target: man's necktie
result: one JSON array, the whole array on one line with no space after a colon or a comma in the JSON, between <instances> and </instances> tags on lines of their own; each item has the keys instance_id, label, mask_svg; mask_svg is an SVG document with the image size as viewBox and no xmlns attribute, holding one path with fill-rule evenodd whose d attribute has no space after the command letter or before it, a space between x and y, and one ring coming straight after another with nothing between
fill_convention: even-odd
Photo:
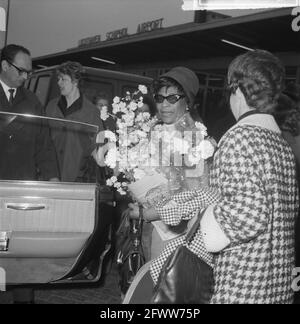
<instances>
[{"instance_id":1,"label":"man's necktie","mask_svg":"<svg viewBox=\"0 0 300 324\"><path fill-rule=\"evenodd\" d=\"M8 90L9 92L9 104L12 105L13 104L14 94L15 89L10 89Z\"/></svg>"}]
</instances>

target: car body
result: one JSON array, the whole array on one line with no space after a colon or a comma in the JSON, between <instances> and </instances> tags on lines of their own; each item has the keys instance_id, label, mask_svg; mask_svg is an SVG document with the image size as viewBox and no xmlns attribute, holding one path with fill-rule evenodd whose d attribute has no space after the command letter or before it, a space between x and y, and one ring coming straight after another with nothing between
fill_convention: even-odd
<instances>
[{"instance_id":1,"label":"car body","mask_svg":"<svg viewBox=\"0 0 300 324\"><path fill-rule=\"evenodd\" d=\"M82 81L81 90L91 102L99 91L106 93L110 103L115 96L123 96L127 91L132 92L136 90L138 84L148 85L152 82L151 78L134 74L127 73L110 70L93 68L89 67L84 67L84 71L82 75ZM59 96L59 89L57 83L56 66L36 70L35 72L24 86L36 94L43 105L46 106L49 101L54 98Z\"/></svg>"},{"instance_id":2,"label":"car body","mask_svg":"<svg viewBox=\"0 0 300 324\"><path fill-rule=\"evenodd\" d=\"M113 232L116 218L115 213L115 199L114 194L105 184L105 179L100 179L93 175L86 183L4 180L0 180L0 267L2 278L0 275L0 289L2 280L7 288L23 286L51 285L65 283L78 283L97 282L101 277L103 261L111 249ZM82 90L89 99L93 98L98 91L107 91L110 102L115 95L121 96L127 91L136 90L139 84L149 85L152 79L126 73L90 68L86 68L83 79L84 83ZM53 98L59 95L54 67L35 72L32 78L27 82L25 86L36 93L44 106ZM49 117L20 114L15 114L16 120L20 117L34 120ZM94 125L86 125L96 137L98 130ZM75 121L65 120L56 120L69 126ZM0 106L0 120L10 113L2 111ZM88 275L86 269L92 270Z\"/></svg>"}]
</instances>

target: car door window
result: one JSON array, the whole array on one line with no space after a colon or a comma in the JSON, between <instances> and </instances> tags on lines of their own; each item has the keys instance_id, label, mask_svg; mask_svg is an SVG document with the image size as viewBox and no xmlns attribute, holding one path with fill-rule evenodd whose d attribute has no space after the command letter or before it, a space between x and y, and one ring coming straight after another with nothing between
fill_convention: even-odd
<instances>
[{"instance_id":1,"label":"car door window","mask_svg":"<svg viewBox=\"0 0 300 324\"><path fill-rule=\"evenodd\" d=\"M38 97L43 106L44 104L45 106L46 102L48 93L50 79L51 75L49 74L45 74L47 75L42 75L37 78L37 80L35 88L35 93Z\"/></svg>"},{"instance_id":2,"label":"car door window","mask_svg":"<svg viewBox=\"0 0 300 324\"><path fill-rule=\"evenodd\" d=\"M82 88L82 90L87 97L91 102L93 102L98 93L105 93L108 99L109 103L112 103L112 101L115 91L114 83L112 81L106 80L108 81L103 81L97 78L84 78Z\"/></svg>"}]
</instances>

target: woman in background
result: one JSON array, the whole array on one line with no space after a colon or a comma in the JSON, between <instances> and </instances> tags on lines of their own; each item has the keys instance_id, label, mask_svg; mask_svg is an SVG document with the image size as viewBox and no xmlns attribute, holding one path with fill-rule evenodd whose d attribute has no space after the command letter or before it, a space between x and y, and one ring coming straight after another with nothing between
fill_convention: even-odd
<instances>
[{"instance_id":1,"label":"woman in background","mask_svg":"<svg viewBox=\"0 0 300 324\"><path fill-rule=\"evenodd\" d=\"M109 103L109 102L107 94L104 92L100 92L94 97L93 102L98 109L101 114L101 110L103 107L107 107L108 109Z\"/></svg>"},{"instance_id":2,"label":"woman in background","mask_svg":"<svg viewBox=\"0 0 300 324\"><path fill-rule=\"evenodd\" d=\"M79 124L63 123L55 121L49 121L51 132L51 136L55 146L59 167L61 181L79 181L84 182L86 177L92 176L87 174L88 164L93 162L90 157L96 146L95 137L93 134L95 128ZM80 90L79 86L82 76L83 69L80 63L68 61L62 64L57 68L57 80L61 96L50 101L46 108L46 115L50 117L73 120L97 126L99 131L103 130L103 125L97 109L86 97Z\"/></svg>"}]
</instances>

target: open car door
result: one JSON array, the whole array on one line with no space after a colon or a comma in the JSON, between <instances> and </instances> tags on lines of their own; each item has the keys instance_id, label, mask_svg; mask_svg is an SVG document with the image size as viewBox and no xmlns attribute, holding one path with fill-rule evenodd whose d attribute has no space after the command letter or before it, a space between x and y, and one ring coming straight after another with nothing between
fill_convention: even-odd
<instances>
[{"instance_id":1,"label":"open car door","mask_svg":"<svg viewBox=\"0 0 300 324\"><path fill-rule=\"evenodd\" d=\"M7 288L30 285L89 282L99 281L104 258L111 248L111 229L114 209L112 205L113 193L105 186L100 184L95 174L89 174L89 183L4 180L0 180L0 269L5 275L5 283ZM0 112L0 136L7 126L16 119L20 118L26 122L33 122L37 119L44 119L48 117ZM60 123L65 123L66 127L78 122L51 118ZM85 124L96 135L97 133L97 126ZM92 169L96 172L98 168L95 163ZM86 269L90 270L87 276Z\"/></svg>"}]
</instances>

